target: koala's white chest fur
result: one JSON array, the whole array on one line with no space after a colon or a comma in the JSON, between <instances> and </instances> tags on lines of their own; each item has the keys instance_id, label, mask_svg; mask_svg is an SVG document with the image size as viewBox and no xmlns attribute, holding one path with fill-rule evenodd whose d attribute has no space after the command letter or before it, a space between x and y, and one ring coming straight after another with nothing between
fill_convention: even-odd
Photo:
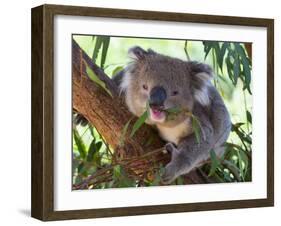
<instances>
[{"instance_id":1,"label":"koala's white chest fur","mask_svg":"<svg viewBox=\"0 0 281 226\"><path fill-rule=\"evenodd\" d=\"M179 124L173 127L166 127L159 125L157 125L157 128L161 137L165 140L173 143L178 144L181 138L185 137L192 133L192 128L190 125L190 119L187 119L185 120Z\"/></svg>"}]
</instances>

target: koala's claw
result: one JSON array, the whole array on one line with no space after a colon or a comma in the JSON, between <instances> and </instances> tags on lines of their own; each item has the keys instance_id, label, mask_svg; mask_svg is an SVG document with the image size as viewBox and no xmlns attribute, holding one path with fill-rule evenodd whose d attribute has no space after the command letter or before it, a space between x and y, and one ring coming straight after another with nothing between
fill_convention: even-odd
<instances>
[{"instance_id":1,"label":"koala's claw","mask_svg":"<svg viewBox=\"0 0 281 226\"><path fill-rule=\"evenodd\" d=\"M172 153L174 150L175 149L177 148L173 145L175 144L169 143L168 142L165 146L165 150L166 148L167 152Z\"/></svg>"},{"instance_id":2,"label":"koala's claw","mask_svg":"<svg viewBox=\"0 0 281 226\"><path fill-rule=\"evenodd\" d=\"M175 170L171 165L167 165L165 168L165 170L162 176L161 177L161 182L164 184L169 184L173 182L176 178L177 177L175 171Z\"/></svg>"},{"instance_id":3,"label":"koala's claw","mask_svg":"<svg viewBox=\"0 0 281 226\"><path fill-rule=\"evenodd\" d=\"M163 175L161 179L161 183L164 184L168 185L169 184L173 182L174 178L167 175L165 176Z\"/></svg>"}]
</instances>

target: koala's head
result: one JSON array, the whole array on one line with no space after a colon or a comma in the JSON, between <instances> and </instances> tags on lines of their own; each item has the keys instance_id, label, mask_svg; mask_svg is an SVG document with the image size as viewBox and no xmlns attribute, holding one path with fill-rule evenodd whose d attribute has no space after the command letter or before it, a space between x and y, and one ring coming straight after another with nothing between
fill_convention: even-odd
<instances>
[{"instance_id":1,"label":"koala's head","mask_svg":"<svg viewBox=\"0 0 281 226\"><path fill-rule=\"evenodd\" d=\"M129 50L129 55L133 60L131 64L126 68L120 87L125 94L126 103L130 111L137 116L141 116L148 107L149 113L149 118L146 122L150 124L174 125L184 120L187 116L183 113L179 114L171 120L168 116L167 109L176 108L192 111L195 102L205 105L209 105L209 99L208 88L212 74L211 68L207 65L192 61L186 61L162 55L155 52L150 49L146 51L139 47L134 47Z\"/></svg>"}]
</instances>

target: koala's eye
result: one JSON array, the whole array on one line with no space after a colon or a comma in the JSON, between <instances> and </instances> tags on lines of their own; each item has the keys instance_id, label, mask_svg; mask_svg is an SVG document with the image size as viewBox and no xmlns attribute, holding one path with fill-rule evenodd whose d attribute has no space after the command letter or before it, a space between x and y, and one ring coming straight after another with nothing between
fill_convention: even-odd
<instances>
[{"instance_id":1,"label":"koala's eye","mask_svg":"<svg viewBox=\"0 0 281 226\"><path fill-rule=\"evenodd\" d=\"M178 95L178 91L173 91L172 94L172 96L174 96Z\"/></svg>"},{"instance_id":2,"label":"koala's eye","mask_svg":"<svg viewBox=\"0 0 281 226\"><path fill-rule=\"evenodd\" d=\"M146 84L142 84L144 85L142 86L144 90L148 90L148 86Z\"/></svg>"}]
</instances>

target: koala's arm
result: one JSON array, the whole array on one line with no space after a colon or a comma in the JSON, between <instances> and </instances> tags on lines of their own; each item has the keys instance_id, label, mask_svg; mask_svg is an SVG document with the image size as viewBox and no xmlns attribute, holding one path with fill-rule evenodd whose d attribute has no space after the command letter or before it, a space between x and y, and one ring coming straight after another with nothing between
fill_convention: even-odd
<instances>
[{"instance_id":1,"label":"koala's arm","mask_svg":"<svg viewBox=\"0 0 281 226\"><path fill-rule=\"evenodd\" d=\"M227 138L231 129L231 124L228 112L220 96L215 89L211 87L210 94L212 99L211 104L208 109L197 104L194 106L193 113L196 116L200 123L200 134L199 143L197 140L195 134L193 134L187 137L182 139L179 143L177 147L171 144L167 144L166 148L171 154L172 158L170 162L166 165L164 175L163 173L162 179L163 183L168 183L172 182L175 178L181 175L188 173L202 162L208 159L210 155L210 150L213 149L218 154L224 150L223 145Z\"/></svg>"}]
</instances>

